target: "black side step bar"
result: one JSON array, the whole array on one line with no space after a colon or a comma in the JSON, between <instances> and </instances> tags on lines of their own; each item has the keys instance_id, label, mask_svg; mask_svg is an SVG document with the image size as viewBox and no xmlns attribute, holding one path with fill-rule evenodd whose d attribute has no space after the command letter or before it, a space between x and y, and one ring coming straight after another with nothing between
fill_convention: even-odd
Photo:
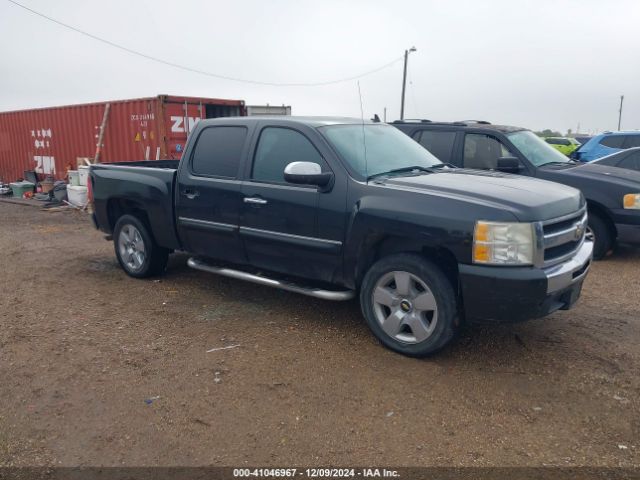
<instances>
[{"instance_id":1,"label":"black side step bar","mask_svg":"<svg viewBox=\"0 0 640 480\"><path fill-rule=\"evenodd\" d=\"M257 275L242 271L229 268L212 265L200 259L190 258L187 263L192 268L228 277L247 281L258 284L277 288L325 300L340 301L344 301L352 299L355 295L355 291L351 290L334 291L305 286L282 281L272 278Z\"/></svg>"}]
</instances>

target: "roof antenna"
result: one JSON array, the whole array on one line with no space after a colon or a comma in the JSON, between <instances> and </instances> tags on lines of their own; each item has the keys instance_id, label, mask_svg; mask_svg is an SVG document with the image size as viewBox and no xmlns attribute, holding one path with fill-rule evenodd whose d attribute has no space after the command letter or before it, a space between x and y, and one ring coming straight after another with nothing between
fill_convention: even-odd
<instances>
[{"instance_id":1,"label":"roof antenna","mask_svg":"<svg viewBox=\"0 0 640 480\"><path fill-rule=\"evenodd\" d=\"M366 144L365 131L365 122L364 120L363 105L359 79L357 82L358 90L360 105L362 125L362 136L364 152L365 173L365 177L368 178L367 152Z\"/></svg>"}]
</instances>

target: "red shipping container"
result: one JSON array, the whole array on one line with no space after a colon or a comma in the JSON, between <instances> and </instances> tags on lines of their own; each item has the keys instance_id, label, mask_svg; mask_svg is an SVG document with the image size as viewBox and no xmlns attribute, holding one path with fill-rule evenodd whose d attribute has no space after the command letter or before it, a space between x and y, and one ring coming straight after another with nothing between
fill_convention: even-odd
<instances>
[{"instance_id":1,"label":"red shipping container","mask_svg":"<svg viewBox=\"0 0 640 480\"><path fill-rule=\"evenodd\" d=\"M14 181L24 176L24 171L35 170L41 178L46 175L52 175L57 179L64 179L68 170L77 168L77 158L95 158L100 130L104 120L103 138L99 151L99 161L105 163L111 162L166 159L179 159L184 148L188 134L199 119L246 115L244 101L160 95L155 97L6 112L0 112L0 180L6 183Z\"/></svg>"}]
</instances>

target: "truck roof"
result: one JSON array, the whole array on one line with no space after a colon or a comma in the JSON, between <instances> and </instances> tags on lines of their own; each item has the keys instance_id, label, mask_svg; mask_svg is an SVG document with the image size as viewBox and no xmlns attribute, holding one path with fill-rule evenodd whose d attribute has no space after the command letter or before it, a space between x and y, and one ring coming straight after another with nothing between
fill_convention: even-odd
<instances>
[{"instance_id":1,"label":"truck roof","mask_svg":"<svg viewBox=\"0 0 640 480\"><path fill-rule=\"evenodd\" d=\"M391 123L395 126L420 127L450 128L461 129L469 128L470 129L482 129L493 130L505 133L516 132L514 131L528 130L525 128L506 125L497 125L486 121L470 120L448 122L430 121L432 120L420 119L415 120L397 120Z\"/></svg>"},{"instance_id":2,"label":"truck roof","mask_svg":"<svg viewBox=\"0 0 640 480\"><path fill-rule=\"evenodd\" d=\"M250 124L266 120L280 123L291 124L304 125L312 127L316 127L332 125L351 124L375 124L371 120L347 117L329 116L285 116L273 115L275 116L235 117L225 117L201 120L205 125L210 124L236 122L243 124Z\"/></svg>"}]
</instances>

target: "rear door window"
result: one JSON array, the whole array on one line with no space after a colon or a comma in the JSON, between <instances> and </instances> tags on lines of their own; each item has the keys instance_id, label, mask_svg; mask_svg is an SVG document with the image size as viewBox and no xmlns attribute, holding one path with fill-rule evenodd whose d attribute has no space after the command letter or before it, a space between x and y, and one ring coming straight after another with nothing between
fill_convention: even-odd
<instances>
[{"instance_id":1,"label":"rear door window","mask_svg":"<svg viewBox=\"0 0 640 480\"><path fill-rule=\"evenodd\" d=\"M612 148L623 148L622 146L625 139L624 135L610 135L612 136L607 136L601 139L599 143L604 146Z\"/></svg>"},{"instance_id":2,"label":"rear door window","mask_svg":"<svg viewBox=\"0 0 640 480\"><path fill-rule=\"evenodd\" d=\"M497 166L497 160L501 157L511 156L509 150L500 142L495 138L488 135L480 134L465 134L463 164L464 168L489 170L488 169L496 170Z\"/></svg>"},{"instance_id":3,"label":"rear door window","mask_svg":"<svg viewBox=\"0 0 640 480\"><path fill-rule=\"evenodd\" d=\"M451 157L456 136L456 132L444 131L434 131L422 130L415 136L415 140L441 161L447 163L451 161Z\"/></svg>"},{"instance_id":4,"label":"rear door window","mask_svg":"<svg viewBox=\"0 0 640 480\"><path fill-rule=\"evenodd\" d=\"M247 134L247 128L238 126L220 126L218 127L207 127L200 133L195 146L191 161L191 170L194 175L230 178L237 178L239 165Z\"/></svg>"}]
</instances>

